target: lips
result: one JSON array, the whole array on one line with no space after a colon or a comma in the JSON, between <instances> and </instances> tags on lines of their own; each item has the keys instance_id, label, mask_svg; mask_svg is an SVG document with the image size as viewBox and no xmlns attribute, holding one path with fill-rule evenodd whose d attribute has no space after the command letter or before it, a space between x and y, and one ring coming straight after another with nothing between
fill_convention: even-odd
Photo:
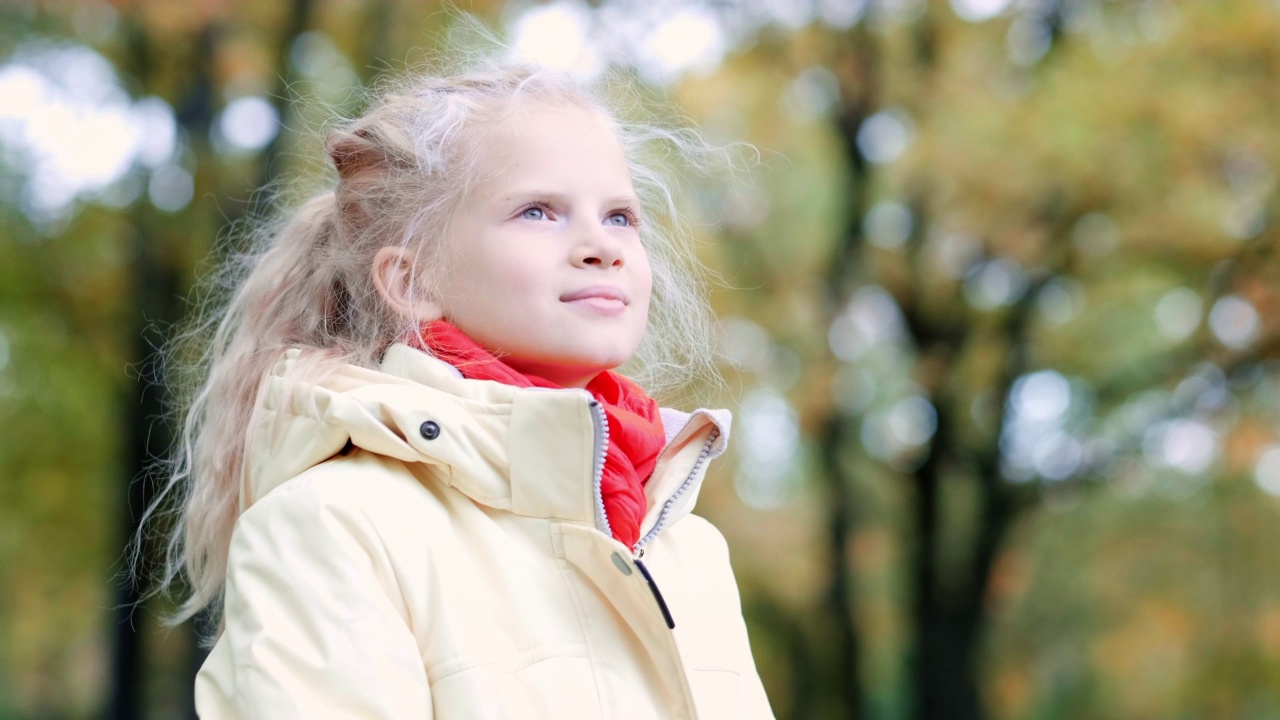
<instances>
[{"instance_id":1,"label":"lips","mask_svg":"<svg viewBox=\"0 0 1280 720\"><path fill-rule=\"evenodd\" d=\"M562 296L561 301L590 317L617 317L626 312L629 301L626 295L616 287L602 285L584 288Z\"/></svg>"},{"instance_id":2,"label":"lips","mask_svg":"<svg viewBox=\"0 0 1280 720\"><path fill-rule=\"evenodd\" d=\"M605 301L612 301L621 303L625 305L630 303L627 296L616 287L608 286L592 286L561 296L560 301L568 302L597 299Z\"/></svg>"}]
</instances>

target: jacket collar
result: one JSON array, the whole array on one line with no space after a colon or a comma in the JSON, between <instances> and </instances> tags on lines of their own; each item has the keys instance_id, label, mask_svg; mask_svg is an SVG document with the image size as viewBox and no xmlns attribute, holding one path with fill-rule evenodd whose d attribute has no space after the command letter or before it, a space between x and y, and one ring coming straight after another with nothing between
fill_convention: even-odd
<instances>
[{"instance_id":1,"label":"jacket collar","mask_svg":"<svg viewBox=\"0 0 1280 720\"><path fill-rule=\"evenodd\" d=\"M242 496L242 509L284 481L338 454L347 444L409 463L425 463L433 476L481 504L521 515L603 525L594 472L598 456L597 422L588 392L574 389L517 388L495 382L463 379L453 366L404 344L390 346L378 371L346 365L316 383L297 379L301 353L296 348L285 353L264 385L260 413L251 436L250 475ZM647 510L641 525L641 544L693 509L709 460L725 452L731 420L729 411L700 409L691 413L661 409L667 440L653 475L645 486Z\"/></svg>"}]
</instances>

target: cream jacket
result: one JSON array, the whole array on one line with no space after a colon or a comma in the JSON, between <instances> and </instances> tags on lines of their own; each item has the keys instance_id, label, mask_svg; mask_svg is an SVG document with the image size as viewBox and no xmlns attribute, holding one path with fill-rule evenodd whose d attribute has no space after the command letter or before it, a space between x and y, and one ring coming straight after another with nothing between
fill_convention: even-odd
<instances>
[{"instance_id":1,"label":"cream jacket","mask_svg":"<svg viewBox=\"0 0 1280 720\"><path fill-rule=\"evenodd\" d=\"M291 350L267 382L262 417L253 434L250 476L231 543L226 589L225 628L196 679L196 705L201 718L503 719L507 718L753 720L773 717L753 662L725 540L710 523L691 513L709 460L724 451L730 425L727 411L663 412L668 442L646 487L647 509L636 554L612 538L598 487L608 434L603 411L585 391L528 389L460 378L452 366L401 344L389 349L379 372L350 366L319 385L285 381L284 373L298 356Z\"/></svg>"}]
</instances>

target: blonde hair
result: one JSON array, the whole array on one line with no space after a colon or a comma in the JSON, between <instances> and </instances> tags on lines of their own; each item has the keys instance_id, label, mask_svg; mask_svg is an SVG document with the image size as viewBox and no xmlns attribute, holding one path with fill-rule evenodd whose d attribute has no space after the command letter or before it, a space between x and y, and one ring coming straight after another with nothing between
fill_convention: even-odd
<instances>
[{"instance_id":1,"label":"blonde hair","mask_svg":"<svg viewBox=\"0 0 1280 720\"><path fill-rule=\"evenodd\" d=\"M170 362L189 379L168 484L161 496L180 505L176 526L170 535L160 590L169 590L183 578L190 593L167 621L174 625L205 610L213 627L219 626L229 544L245 478L248 437L264 376L288 348L301 347L307 360L295 366L290 377L311 381L345 364L374 368L387 347L415 327L388 307L372 284L372 258L381 247L395 244L414 249L417 287L429 287L442 273L439 250L448 236L453 214L476 181L479 164L475 130L533 103L570 103L596 112L616 130L648 219L640 231L652 264L654 282L648 330L636 357L623 369L655 395L682 387L694 380L717 379L702 268L677 215L672 182L664 166L673 156L685 167L703 171L726 158L726 148L709 145L697 132L679 125L620 119L620 108L637 97L634 90L612 100L609 91L630 85L614 73L593 88L564 72L521 61L464 54L448 72L416 73L386 82L366 113L329 131L324 144L337 176L336 185L248 230L252 248L233 257L213 283L228 290L221 301L205 305L169 350ZM179 360L194 347L195 361Z\"/></svg>"}]
</instances>

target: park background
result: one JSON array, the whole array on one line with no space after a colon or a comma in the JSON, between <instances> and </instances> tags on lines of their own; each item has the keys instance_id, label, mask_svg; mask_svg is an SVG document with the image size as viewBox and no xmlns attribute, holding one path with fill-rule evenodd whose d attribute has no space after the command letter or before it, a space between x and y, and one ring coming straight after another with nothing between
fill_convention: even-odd
<instances>
[{"instance_id":1,"label":"park background","mask_svg":"<svg viewBox=\"0 0 1280 720\"><path fill-rule=\"evenodd\" d=\"M456 2L454 9L408 0L4 1L0 17L0 718L188 718L191 676L200 658L187 627L164 631L157 618L173 605L153 599L130 616L119 608L137 591L118 582L123 546L156 479L144 468L169 442L155 348L192 305L194 283L215 269L234 226L263 207L257 188L315 170L320 130L332 115L358 113L374 78L429 58L469 13L523 54L591 76L618 62L654 103L666 102L715 142L753 144L727 171L686 177L680 196L703 262L720 276L713 288L725 384L686 392L735 409L735 450L711 472L698 506L728 537L759 669L779 718L889 720L1235 720L1280 718L1280 259L1280 3L1275 0L807 0Z\"/></svg>"}]
</instances>

